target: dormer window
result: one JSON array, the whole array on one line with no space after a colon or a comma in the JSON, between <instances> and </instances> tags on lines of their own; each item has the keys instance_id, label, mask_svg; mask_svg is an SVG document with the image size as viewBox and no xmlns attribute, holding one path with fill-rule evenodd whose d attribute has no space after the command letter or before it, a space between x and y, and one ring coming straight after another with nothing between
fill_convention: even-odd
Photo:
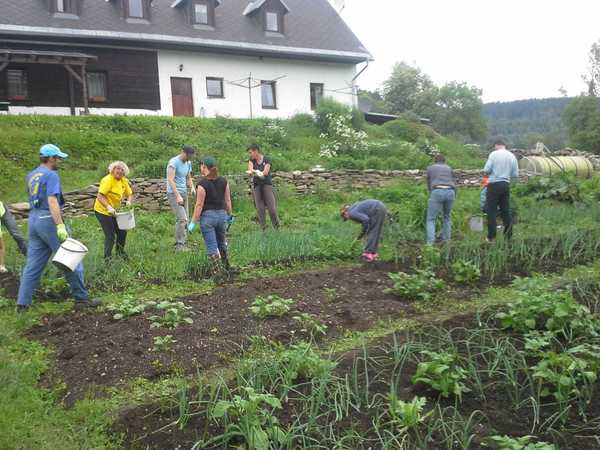
<instances>
[{"instance_id":1,"label":"dormer window","mask_svg":"<svg viewBox=\"0 0 600 450\"><path fill-rule=\"evenodd\" d=\"M78 0L50 0L50 8L52 13L59 14L63 14L78 15Z\"/></svg>"},{"instance_id":2,"label":"dormer window","mask_svg":"<svg viewBox=\"0 0 600 450\"><path fill-rule=\"evenodd\" d=\"M188 22L196 28L201 29L214 29L215 23L215 8L219 6L222 0L175 0L171 7L174 8L181 8L188 18Z\"/></svg>"},{"instance_id":3,"label":"dormer window","mask_svg":"<svg viewBox=\"0 0 600 450\"><path fill-rule=\"evenodd\" d=\"M142 19L146 18L145 13L144 0L126 0L126 4L127 8L126 14L127 18Z\"/></svg>"},{"instance_id":4,"label":"dormer window","mask_svg":"<svg viewBox=\"0 0 600 450\"><path fill-rule=\"evenodd\" d=\"M283 26L282 25L282 17L279 13L271 11L265 11L265 31L271 32L282 33Z\"/></svg>"},{"instance_id":5,"label":"dormer window","mask_svg":"<svg viewBox=\"0 0 600 450\"><path fill-rule=\"evenodd\" d=\"M290 10L283 0L256 0L248 4L243 14L249 17L256 17L258 22L263 22L263 28L266 34L277 35L283 35L284 31L284 16L290 12Z\"/></svg>"},{"instance_id":6,"label":"dormer window","mask_svg":"<svg viewBox=\"0 0 600 450\"><path fill-rule=\"evenodd\" d=\"M194 4L194 24L209 25L209 18L208 5L204 3L198 3L200 2Z\"/></svg>"}]
</instances>

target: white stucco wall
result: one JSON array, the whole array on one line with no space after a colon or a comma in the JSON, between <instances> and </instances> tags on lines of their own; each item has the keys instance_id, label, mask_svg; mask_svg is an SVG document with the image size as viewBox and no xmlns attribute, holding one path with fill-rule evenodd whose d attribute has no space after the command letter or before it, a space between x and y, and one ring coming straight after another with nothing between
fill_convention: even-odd
<instances>
[{"instance_id":1,"label":"white stucco wall","mask_svg":"<svg viewBox=\"0 0 600 450\"><path fill-rule=\"evenodd\" d=\"M29 115L33 114L44 115L70 115L70 107L35 107L13 106L9 106L9 115ZM90 108L90 113L96 115L161 115L160 111L137 109L107 108L95 108ZM80 115L83 111L83 107L76 107L76 115ZM6 112L0 112L0 115L6 115Z\"/></svg>"},{"instance_id":2,"label":"white stucco wall","mask_svg":"<svg viewBox=\"0 0 600 450\"><path fill-rule=\"evenodd\" d=\"M191 78L194 102L194 116L213 117L217 115L238 118L248 118L250 113L248 90L227 83L227 81L238 81L250 75L257 80L273 80L283 76L277 82L277 109L262 109L261 88L252 89L253 117L285 118L301 112L306 113L310 112L310 83L323 83L326 97L332 97L345 104L353 105L355 100L352 91L352 80L356 73L356 66L352 64L343 64L245 56L159 50L158 55L159 81L162 106L161 115L172 115L171 77ZM206 77L224 78L224 99L211 99L207 97L206 86Z\"/></svg>"}]
</instances>

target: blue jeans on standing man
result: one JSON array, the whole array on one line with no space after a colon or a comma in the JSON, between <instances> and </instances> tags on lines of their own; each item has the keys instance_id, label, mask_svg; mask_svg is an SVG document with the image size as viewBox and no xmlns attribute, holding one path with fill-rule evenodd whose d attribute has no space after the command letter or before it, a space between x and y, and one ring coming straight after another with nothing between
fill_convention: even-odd
<instances>
[{"instance_id":1,"label":"blue jeans on standing man","mask_svg":"<svg viewBox=\"0 0 600 450\"><path fill-rule=\"evenodd\" d=\"M445 189L441 188L431 190L428 206L426 227L427 237L427 243L432 243L435 241L436 233L436 223L439 213L443 211L443 218L442 241L448 241L451 239L452 227L451 215L456 196L455 190L451 188Z\"/></svg>"},{"instance_id":2,"label":"blue jeans on standing man","mask_svg":"<svg viewBox=\"0 0 600 450\"><path fill-rule=\"evenodd\" d=\"M60 247L60 242L57 235L57 229L48 210L33 209L30 213L29 220L29 238L26 264L22 274L18 296L17 305L27 306L31 305L33 294L39 285L42 274L50 258ZM72 296L78 301L88 301L88 293L85 287L83 265L79 264L73 272L65 271L64 274L71 288Z\"/></svg>"},{"instance_id":3,"label":"blue jeans on standing man","mask_svg":"<svg viewBox=\"0 0 600 450\"><path fill-rule=\"evenodd\" d=\"M227 258L227 245L225 236L227 223L226 222L228 216L226 210L209 210L203 212L200 218L200 227L202 232L209 256Z\"/></svg>"}]
</instances>

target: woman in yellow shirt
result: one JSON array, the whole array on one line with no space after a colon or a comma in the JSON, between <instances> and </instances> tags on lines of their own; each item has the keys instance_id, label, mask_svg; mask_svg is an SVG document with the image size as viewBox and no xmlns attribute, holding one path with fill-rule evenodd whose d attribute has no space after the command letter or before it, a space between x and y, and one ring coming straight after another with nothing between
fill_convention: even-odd
<instances>
[{"instance_id":1,"label":"woman in yellow shirt","mask_svg":"<svg viewBox=\"0 0 600 450\"><path fill-rule=\"evenodd\" d=\"M111 258L116 237L116 246L117 254L122 257L126 257L124 250L127 235L127 231L119 229L117 223L115 216L116 210L121 206L124 199L126 199L126 205L129 206L133 203L133 193L128 180L129 168L123 161L115 161L108 166L109 174L101 180L97 197L94 207L95 214L101 226L105 236L104 253L105 258Z\"/></svg>"}]
</instances>

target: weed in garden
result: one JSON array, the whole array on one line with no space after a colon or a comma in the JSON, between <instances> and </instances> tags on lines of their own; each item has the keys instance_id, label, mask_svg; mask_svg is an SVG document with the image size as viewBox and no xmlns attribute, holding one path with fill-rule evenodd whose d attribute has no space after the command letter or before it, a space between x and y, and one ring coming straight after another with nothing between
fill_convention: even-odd
<instances>
[{"instance_id":1,"label":"weed in garden","mask_svg":"<svg viewBox=\"0 0 600 450\"><path fill-rule=\"evenodd\" d=\"M258 296L250 307L250 310L253 315L259 319L265 319L271 317L280 317L288 313L296 302L292 299L284 299L276 295L270 295L266 297Z\"/></svg>"},{"instance_id":2,"label":"weed in garden","mask_svg":"<svg viewBox=\"0 0 600 450\"><path fill-rule=\"evenodd\" d=\"M151 328L165 327L168 328L176 328L182 324L192 324L193 320L190 316L191 307L187 306L182 301L172 301L166 300L158 303L155 307L158 311L162 312L162 315L154 315L149 318L151 322Z\"/></svg>"},{"instance_id":3,"label":"weed in garden","mask_svg":"<svg viewBox=\"0 0 600 450\"><path fill-rule=\"evenodd\" d=\"M392 288L385 289L384 292L411 299L415 299L430 300L434 293L444 288L446 284L443 280L437 278L431 270L427 269L417 269L415 274L408 274L404 272L394 273L389 273L388 276L394 283Z\"/></svg>"},{"instance_id":4,"label":"weed in garden","mask_svg":"<svg viewBox=\"0 0 600 450\"><path fill-rule=\"evenodd\" d=\"M328 327L313 316L307 313L301 313L293 317L294 320L298 322L302 328L302 331L308 333L312 336L319 335L326 335Z\"/></svg>"},{"instance_id":5,"label":"weed in garden","mask_svg":"<svg viewBox=\"0 0 600 450\"><path fill-rule=\"evenodd\" d=\"M329 288L325 287L323 289L328 300L328 301L333 303L337 301L339 298L340 294L337 288Z\"/></svg>"},{"instance_id":6,"label":"weed in garden","mask_svg":"<svg viewBox=\"0 0 600 450\"><path fill-rule=\"evenodd\" d=\"M419 363L417 370L411 381L415 384L420 383L428 385L444 397L448 397L453 394L460 399L463 393L471 391L464 383L466 379L466 370L459 366L457 356L450 353L441 351L439 352L425 350L420 353L427 359Z\"/></svg>"},{"instance_id":7,"label":"weed in garden","mask_svg":"<svg viewBox=\"0 0 600 450\"><path fill-rule=\"evenodd\" d=\"M423 409L428 401L423 397L414 397L411 402L405 402L398 399L396 393L392 392L389 396L389 404L388 413L395 425L399 428L402 433L414 428L427 419L427 417L432 413L423 414Z\"/></svg>"},{"instance_id":8,"label":"weed in garden","mask_svg":"<svg viewBox=\"0 0 600 450\"><path fill-rule=\"evenodd\" d=\"M155 336L153 339L154 344L153 349L154 352L166 352L171 350L173 345L177 342L172 335L167 335L165 336Z\"/></svg>"}]
</instances>

